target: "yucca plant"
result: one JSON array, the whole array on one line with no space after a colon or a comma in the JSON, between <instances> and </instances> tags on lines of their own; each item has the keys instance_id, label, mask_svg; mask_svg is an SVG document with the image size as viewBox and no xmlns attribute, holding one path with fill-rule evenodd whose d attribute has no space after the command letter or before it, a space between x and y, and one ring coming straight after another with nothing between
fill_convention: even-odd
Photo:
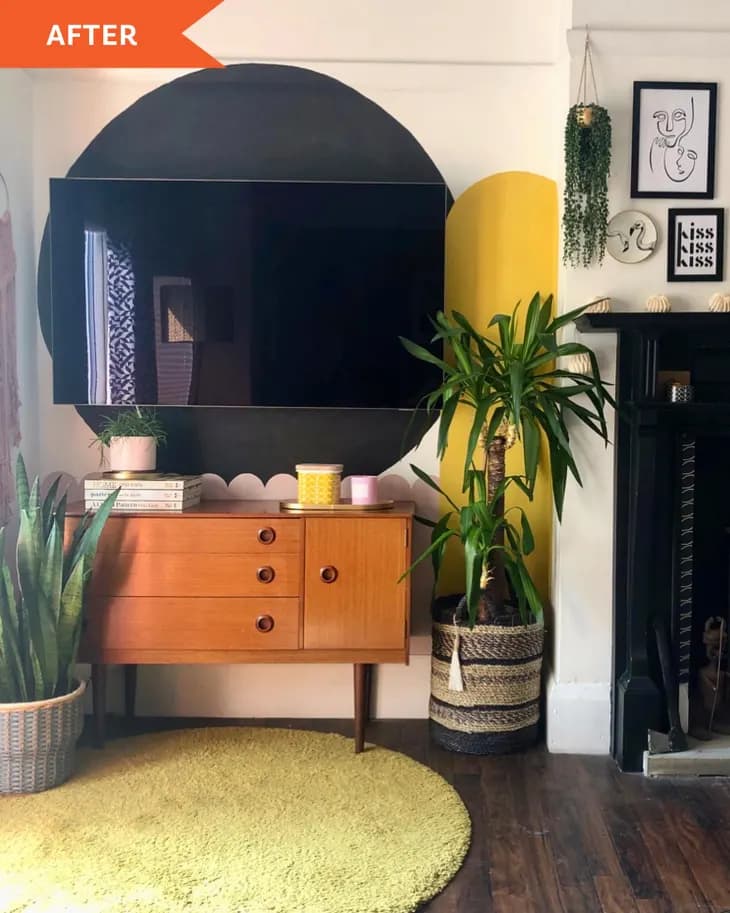
<instances>
[{"instance_id":1,"label":"yucca plant","mask_svg":"<svg viewBox=\"0 0 730 913\"><path fill-rule=\"evenodd\" d=\"M16 482L19 523L17 543L17 592L5 555L5 529L0 530L0 704L49 699L69 693L73 688L73 676L81 634L85 586L88 581L100 535L118 494L114 490L95 514L86 514L77 527L65 553L63 548L66 494L58 498L61 476L53 482L45 496L41 498L38 478L30 487L23 458L19 455L16 468Z\"/></svg>"},{"instance_id":2,"label":"yucca plant","mask_svg":"<svg viewBox=\"0 0 730 913\"><path fill-rule=\"evenodd\" d=\"M444 359L407 339L401 342L414 357L439 367L444 377L439 387L423 399L428 411L440 410L441 416L438 440L438 457L444 457L457 405L467 406L473 413L464 461L463 491L468 493L467 521L478 502L478 511L491 510L497 518L504 518L504 495L507 485L516 485L532 500L545 435L550 458L550 469L556 512L561 520L568 472L582 485L571 447L569 419L579 422L608 442L605 408L615 403L601 377L594 353L582 343L558 341L558 332L586 310L583 306L553 319L551 295L543 301L537 292L529 303L522 329L518 323L519 303L510 314L496 314L489 323L493 335L481 334L461 313L436 314L434 342L443 343ZM505 616L505 607L530 605L533 615L538 616L531 593L535 585L521 571L515 556L533 537L523 534L521 544L512 525L504 521L495 524L491 547L482 557L488 568L481 576L481 586L475 590L474 578L480 559L473 552L484 545L475 535L471 544L462 529L467 565L466 607L470 624L494 622ZM524 450L524 475L505 478L505 452L519 440ZM562 367L556 360L575 355L587 355L592 369L586 374ZM433 528L432 547L446 532L443 517ZM484 467L477 466L475 459L480 442L487 458ZM487 477L475 488L475 479Z\"/></svg>"},{"instance_id":3,"label":"yucca plant","mask_svg":"<svg viewBox=\"0 0 730 913\"><path fill-rule=\"evenodd\" d=\"M499 562L515 596L517 612L522 623L526 624L533 620L541 621L543 616L542 601L523 558L534 551L534 537L527 516L521 507L503 510L504 496L510 485L515 483L518 477L506 476L488 500L484 472L470 469L468 487L468 503L460 508L427 474L414 465L410 468L423 481L442 495L451 507L436 523L419 516L420 522L432 527L431 543L406 572L405 576L424 560L430 556L434 573L434 595L448 541L456 538L465 550L465 595L459 608L460 613L464 608L472 626L475 622L479 613L480 600L490 583L493 566ZM510 517L513 512L519 516L520 530L513 524Z\"/></svg>"}]
</instances>

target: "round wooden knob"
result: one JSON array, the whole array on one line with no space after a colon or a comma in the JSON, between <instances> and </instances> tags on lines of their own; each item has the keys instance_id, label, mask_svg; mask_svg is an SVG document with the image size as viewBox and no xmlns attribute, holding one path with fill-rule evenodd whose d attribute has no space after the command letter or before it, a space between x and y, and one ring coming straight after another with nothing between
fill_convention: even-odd
<instances>
[{"instance_id":1,"label":"round wooden knob","mask_svg":"<svg viewBox=\"0 0 730 913\"><path fill-rule=\"evenodd\" d=\"M273 568L269 566L264 566L257 569L256 573L256 577L259 582L266 584L271 583L275 577L275 572Z\"/></svg>"},{"instance_id":2,"label":"round wooden knob","mask_svg":"<svg viewBox=\"0 0 730 913\"><path fill-rule=\"evenodd\" d=\"M257 630L262 633L267 633L274 629L274 620L272 616L268 615L261 615L256 618L255 626Z\"/></svg>"},{"instance_id":3,"label":"round wooden knob","mask_svg":"<svg viewBox=\"0 0 730 913\"><path fill-rule=\"evenodd\" d=\"M270 527L263 527L257 531L257 540L263 544L269 544L273 543L276 537L276 531Z\"/></svg>"},{"instance_id":4,"label":"round wooden knob","mask_svg":"<svg viewBox=\"0 0 730 913\"><path fill-rule=\"evenodd\" d=\"M329 584L335 582L338 576L338 572L336 568L330 565L320 568L320 579L325 583Z\"/></svg>"}]
</instances>

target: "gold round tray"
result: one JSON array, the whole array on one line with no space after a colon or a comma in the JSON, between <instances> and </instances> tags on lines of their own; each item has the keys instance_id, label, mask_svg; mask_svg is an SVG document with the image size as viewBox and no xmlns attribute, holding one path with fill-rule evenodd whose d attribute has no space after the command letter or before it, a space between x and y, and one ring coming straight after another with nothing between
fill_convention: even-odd
<instances>
[{"instance_id":1,"label":"gold round tray","mask_svg":"<svg viewBox=\"0 0 730 913\"><path fill-rule=\"evenodd\" d=\"M385 500L367 504L354 504L349 500L346 499L333 504L307 504L292 500L280 501L280 507L283 510L298 511L372 511L393 509L394 504L394 500Z\"/></svg>"}]
</instances>

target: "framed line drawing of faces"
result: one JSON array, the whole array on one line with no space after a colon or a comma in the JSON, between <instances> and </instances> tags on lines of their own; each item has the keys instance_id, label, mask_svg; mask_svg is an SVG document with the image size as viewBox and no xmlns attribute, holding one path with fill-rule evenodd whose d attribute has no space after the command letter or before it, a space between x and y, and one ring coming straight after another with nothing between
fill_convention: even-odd
<instances>
[{"instance_id":1,"label":"framed line drawing of faces","mask_svg":"<svg viewBox=\"0 0 730 913\"><path fill-rule=\"evenodd\" d=\"M634 82L631 178L631 197L709 199L714 197L717 83L657 82Z\"/></svg>"}]
</instances>

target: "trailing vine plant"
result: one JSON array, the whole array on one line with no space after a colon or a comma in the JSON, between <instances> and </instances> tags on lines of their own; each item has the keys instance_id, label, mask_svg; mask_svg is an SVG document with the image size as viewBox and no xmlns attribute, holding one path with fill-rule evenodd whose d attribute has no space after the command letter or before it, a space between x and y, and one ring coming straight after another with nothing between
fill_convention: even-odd
<instances>
[{"instance_id":1,"label":"trailing vine plant","mask_svg":"<svg viewBox=\"0 0 730 913\"><path fill-rule=\"evenodd\" d=\"M586 35L584 58L579 85L577 102L568 112L565 129L565 178L563 224L563 259L566 264L576 267L587 267L596 262L600 264L604 258L608 217L608 190L607 185L611 160L611 120L608 111L598 103L597 93L588 33ZM586 103L585 97L588 71L592 79L595 102Z\"/></svg>"}]
</instances>

